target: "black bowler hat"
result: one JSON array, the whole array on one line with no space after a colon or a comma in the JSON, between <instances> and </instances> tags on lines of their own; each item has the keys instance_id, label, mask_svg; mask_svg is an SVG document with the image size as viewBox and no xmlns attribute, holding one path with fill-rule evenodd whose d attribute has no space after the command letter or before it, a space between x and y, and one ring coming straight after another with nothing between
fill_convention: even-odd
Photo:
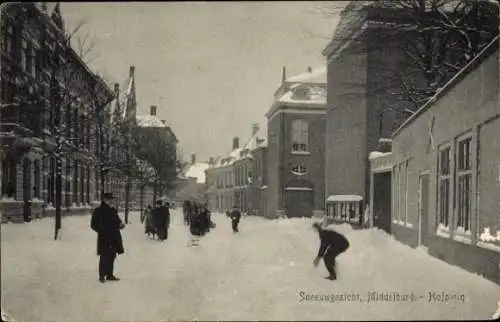
<instances>
[{"instance_id":1,"label":"black bowler hat","mask_svg":"<svg viewBox=\"0 0 500 322\"><path fill-rule=\"evenodd\" d=\"M103 195L103 199L110 200L115 199L114 195L112 194L114 193L104 193Z\"/></svg>"}]
</instances>

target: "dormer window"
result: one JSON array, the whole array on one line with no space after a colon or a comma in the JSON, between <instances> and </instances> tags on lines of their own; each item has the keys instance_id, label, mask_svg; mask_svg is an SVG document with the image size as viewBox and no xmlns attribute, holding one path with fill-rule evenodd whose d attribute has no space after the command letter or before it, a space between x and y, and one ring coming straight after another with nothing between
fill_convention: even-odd
<instances>
[{"instance_id":1,"label":"dormer window","mask_svg":"<svg viewBox=\"0 0 500 322\"><path fill-rule=\"evenodd\" d=\"M299 175L303 175L307 174L307 170L305 166L302 164L298 165L294 165L292 168L292 174Z\"/></svg>"}]
</instances>

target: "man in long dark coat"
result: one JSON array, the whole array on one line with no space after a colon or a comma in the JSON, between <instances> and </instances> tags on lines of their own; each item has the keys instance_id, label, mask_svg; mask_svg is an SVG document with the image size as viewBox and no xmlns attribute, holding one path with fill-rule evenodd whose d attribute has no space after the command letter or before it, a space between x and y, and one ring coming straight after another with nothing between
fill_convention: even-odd
<instances>
[{"instance_id":1,"label":"man in long dark coat","mask_svg":"<svg viewBox=\"0 0 500 322\"><path fill-rule=\"evenodd\" d=\"M123 254L124 252L122 237L120 230L124 228L125 226L118 215L118 210L110 205L114 199L113 195L110 193L105 193L101 205L93 211L91 222L91 227L97 234L97 253L100 257L99 264L99 281L103 283L107 280L110 281L118 281L119 279L114 274L114 262L117 254Z\"/></svg>"},{"instance_id":2,"label":"man in long dark coat","mask_svg":"<svg viewBox=\"0 0 500 322\"><path fill-rule=\"evenodd\" d=\"M233 208L233 209L230 214L230 216L232 223L232 228L234 233L240 232L238 227L241 217L241 213L238 206L236 204Z\"/></svg>"},{"instance_id":3,"label":"man in long dark coat","mask_svg":"<svg viewBox=\"0 0 500 322\"><path fill-rule=\"evenodd\" d=\"M163 200L157 200L157 205L153 211L153 219L154 225L158 235L159 240L164 241L166 238L167 233L166 229L167 221L167 213L163 204Z\"/></svg>"},{"instance_id":4,"label":"man in long dark coat","mask_svg":"<svg viewBox=\"0 0 500 322\"><path fill-rule=\"evenodd\" d=\"M323 257L324 263L329 273L328 279L332 280L336 280L337 276L335 268L336 264L336 257L340 254L346 251L349 247L349 243L345 236L339 233L332 230L323 229L319 223L314 223L313 228L318 232L320 239L320 246L316 257L313 262L314 266L318 265L320 259Z\"/></svg>"}]
</instances>

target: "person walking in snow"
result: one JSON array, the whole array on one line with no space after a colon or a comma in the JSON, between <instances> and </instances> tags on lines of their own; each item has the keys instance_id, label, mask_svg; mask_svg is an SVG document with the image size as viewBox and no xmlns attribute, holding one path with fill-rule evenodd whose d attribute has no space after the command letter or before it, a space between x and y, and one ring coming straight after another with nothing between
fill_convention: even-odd
<instances>
[{"instance_id":1,"label":"person walking in snow","mask_svg":"<svg viewBox=\"0 0 500 322\"><path fill-rule=\"evenodd\" d=\"M318 232L320 239L320 246L316 257L313 262L313 266L317 266L321 258L323 258L325 266L329 273L328 279L333 280L337 280L336 268L336 257L340 254L346 251L349 247L349 243L346 237L339 233L335 231L331 230L327 230L321 227L320 223L314 223L313 228Z\"/></svg>"},{"instance_id":2,"label":"person walking in snow","mask_svg":"<svg viewBox=\"0 0 500 322\"><path fill-rule=\"evenodd\" d=\"M239 228L238 227L241 217L241 213L237 205L234 205L233 209L230 214L231 222L232 220L232 225L233 233L235 233L239 232Z\"/></svg>"},{"instance_id":3,"label":"person walking in snow","mask_svg":"<svg viewBox=\"0 0 500 322\"><path fill-rule=\"evenodd\" d=\"M102 284L106 281L118 281L119 279L114 274L114 262L117 254L123 254L124 252L122 237L120 230L124 228L125 226L118 215L117 209L111 206L114 197L112 193L104 193L101 205L93 211L91 221L91 227L97 234L97 253L100 257L99 264L99 280Z\"/></svg>"},{"instance_id":4,"label":"person walking in snow","mask_svg":"<svg viewBox=\"0 0 500 322\"><path fill-rule=\"evenodd\" d=\"M153 223L152 213L153 209L152 209L151 205L148 205L145 211L144 220L145 234L149 237L155 238L156 231Z\"/></svg>"},{"instance_id":5,"label":"person walking in snow","mask_svg":"<svg viewBox=\"0 0 500 322\"><path fill-rule=\"evenodd\" d=\"M196 205L192 210L190 217L190 227L191 241L190 246L198 246L200 238L203 234L202 229L202 216L200 212L200 210Z\"/></svg>"},{"instance_id":6,"label":"person walking in snow","mask_svg":"<svg viewBox=\"0 0 500 322\"><path fill-rule=\"evenodd\" d=\"M169 216L169 214L168 209L165 208L163 204L163 199L162 201L161 199L157 201L157 205L156 206L153 210L152 214L154 226L160 241L164 241L166 239L167 235L166 227L167 225L167 220Z\"/></svg>"}]
</instances>

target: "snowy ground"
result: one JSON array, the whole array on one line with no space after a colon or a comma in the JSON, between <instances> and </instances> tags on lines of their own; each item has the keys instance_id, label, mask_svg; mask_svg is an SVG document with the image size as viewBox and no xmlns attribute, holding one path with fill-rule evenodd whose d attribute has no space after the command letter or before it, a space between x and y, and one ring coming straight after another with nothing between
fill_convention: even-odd
<instances>
[{"instance_id":1,"label":"snowy ground","mask_svg":"<svg viewBox=\"0 0 500 322\"><path fill-rule=\"evenodd\" d=\"M169 241L163 243L147 239L144 235L137 214L132 214L132 222L123 232L126 253L116 260L115 271L122 281L99 284L97 277L96 235L89 227L90 216L63 218L64 235L61 241L51 241L53 219L44 219L25 224L7 224L1 226L2 294L2 307L19 321L135 321L174 320L353 320L470 319L490 319L497 308L497 302L500 298L500 286L429 256L424 252L400 244L378 230L353 231L348 225L337 226L350 240L352 248L338 258L340 280L332 282L324 279L327 274L322 262L316 269L312 264L318 245L317 237L312 229L310 219L297 219L270 221L255 217L242 218L240 235L233 235L227 218L222 215L213 215L218 227L202 239L199 247L187 247L188 233L183 225L180 211L174 209ZM368 292L412 292L417 299L412 302L368 302ZM304 301L304 294L351 294L355 297L349 301ZM429 292L459 294L459 299L444 303L429 301Z\"/></svg>"}]
</instances>

